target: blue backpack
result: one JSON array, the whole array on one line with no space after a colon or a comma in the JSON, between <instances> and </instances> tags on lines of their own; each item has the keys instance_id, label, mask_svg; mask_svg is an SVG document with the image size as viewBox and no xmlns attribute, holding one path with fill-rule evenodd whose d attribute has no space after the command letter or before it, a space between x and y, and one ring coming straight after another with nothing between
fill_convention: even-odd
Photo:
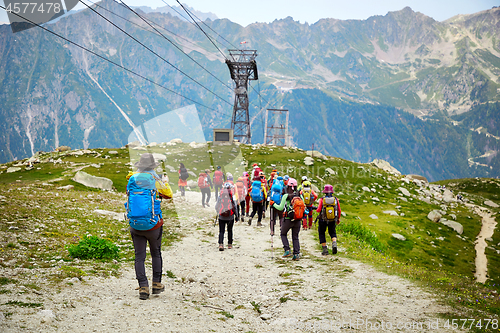
<instances>
[{"instance_id":1,"label":"blue backpack","mask_svg":"<svg viewBox=\"0 0 500 333\"><path fill-rule=\"evenodd\" d=\"M283 186L280 181L275 181L271 188L271 192L270 199L276 203L277 204L279 204L281 201L283 190Z\"/></svg>"},{"instance_id":2,"label":"blue backpack","mask_svg":"<svg viewBox=\"0 0 500 333\"><path fill-rule=\"evenodd\" d=\"M127 187L127 201L125 205L130 226L134 229L139 230L150 230L157 224L160 218L162 218L162 214L160 205L161 201L156 199L157 190L156 190L154 177L148 173L136 173L130 177Z\"/></svg>"},{"instance_id":3,"label":"blue backpack","mask_svg":"<svg viewBox=\"0 0 500 333\"><path fill-rule=\"evenodd\" d=\"M260 202L264 200L264 194L262 190L262 185L261 181L257 180L252 183L252 187L250 195L253 201L256 202Z\"/></svg>"}]
</instances>

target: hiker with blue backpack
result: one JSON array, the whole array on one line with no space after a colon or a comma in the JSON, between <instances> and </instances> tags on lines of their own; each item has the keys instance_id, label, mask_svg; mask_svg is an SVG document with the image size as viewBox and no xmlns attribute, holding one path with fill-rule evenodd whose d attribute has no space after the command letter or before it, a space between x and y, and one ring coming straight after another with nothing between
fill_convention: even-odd
<instances>
[{"instance_id":1,"label":"hiker with blue backpack","mask_svg":"<svg viewBox=\"0 0 500 333\"><path fill-rule=\"evenodd\" d=\"M160 294L165 288L161 282L162 274L161 239L162 239L163 223L161 207L161 200L158 200L158 195L157 184L161 179L154 170L158 164L151 153L145 153L141 155L139 162L134 164L138 171L128 175L127 191L126 214L130 227L130 232L134 246L135 258L135 266L136 278L139 284L139 299L144 300L149 298L149 285L145 270L146 248L148 242L149 244L152 262L152 294Z\"/></svg>"},{"instance_id":2,"label":"hiker with blue backpack","mask_svg":"<svg viewBox=\"0 0 500 333\"><path fill-rule=\"evenodd\" d=\"M219 235L218 239L219 247L219 251L224 251L224 233L227 226L228 238L228 244L227 248L232 250L233 236L233 228L235 220L238 220L239 216L238 210L237 208L238 206L234 196L235 192L234 186L227 182L223 186L221 190L215 205L215 209L218 215L219 225Z\"/></svg>"},{"instance_id":3,"label":"hiker with blue backpack","mask_svg":"<svg viewBox=\"0 0 500 333\"><path fill-rule=\"evenodd\" d=\"M274 180L271 186L269 197L270 201L270 226L271 236L274 236L275 230L276 220L280 220L280 229L283 221L283 213L274 208L273 205L275 203L281 203L281 199L285 191L285 187L283 182L283 178L281 176L277 176Z\"/></svg>"},{"instance_id":4,"label":"hiker with blue backpack","mask_svg":"<svg viewBox=\"0 0 500 333\"><path fill-rule=\"evenodd\" d=\"M318 220L318 231L320 244L322 245L322 255L329 255L328 248L326 244L326 237L325 235L327 227L332 243L332 254L337 254L337 242L336 227L340 222L341 211L339 201L333 194L334 193L333 186L329 184L325 184L323 192L326 197L321 198L318 205L317 212L319 213Z\"/></svg>"},{"instance_id":5,"label":"hiker with blue backpack","mask_svg":"<svg viewBox=\"0 0 500 333\"><path fill-rule=\"evenodd\" d=\"M300 256L300 249L299 234L301 227L301 222L306 209L302 198L297 190L297 181L290 177L287 182L286 192L282 197L280 203L274 203L273 206L276 210L283 212L284 217L281 228L281 238L284 250L283 258L292 256L288 239L287 234L290 229L292 230L293 255L292 260L298 260Z\"/></svg>"},{"instance_id":6,"label":"hiker with blue backpack","mask_svg":"<svg viewBox=\"0 0 500 333\"><path fill-rule=\"evenodd\" d=\"M256 213L258 214L257 226L262 226L262 222L261 224L263 214L263 210L267 196L266 189L264 185L261 181L259 177L255 177L252 182L251 187L250 195L252 202L252 212L248 221L248 225L251 225L252 220Z\"/></svg>"}]
</instances>

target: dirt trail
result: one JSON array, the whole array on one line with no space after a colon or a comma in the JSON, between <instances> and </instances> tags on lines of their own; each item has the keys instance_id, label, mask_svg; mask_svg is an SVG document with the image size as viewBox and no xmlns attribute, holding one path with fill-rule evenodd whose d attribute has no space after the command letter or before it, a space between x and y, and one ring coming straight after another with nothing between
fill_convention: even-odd
<instances>
[{"instance_id":1,"label":"dirt trail","mask_svg":"<svg viewBox=\"0 0 500 333\"><path fill-rule=\"evenodd\" d=\"M236 223L234 233L234 249L219 252L217 248L218 227L213 226L214 208L201 208L199 194L187 192L188 201L176 199L179 212L196 211L194 216L180 219L186 237L163 251L164 273L168 270L175 273L176 279L164 277L165 292L146 301L139 301L134 271L132 265L124 265L121 278L93 278L44 296L45 309L52 310L57 318L44 322L36 309L17 322L10 321L10 327L5 320L0 326L3 332L134 332L281 332L285 329L289 332L341 332L339 325L349 326L360 332L370 331L370 325L384 323L414 325L419 322L422 326L421 332L436 331L428 328L429 321L436 326L437 314L450 310L437 303L433 296L404 279L379 272L367 265L337 256L322 257L310 232L300 232L303 257L300 261L279 258L282 253L281 240L275 237L275 260L271 259L269 231L267 227L249 226L245 223ZM438 331L443 332L443 324L440 320ZM305 325L315 325L315 330ZM387 331L395 331L395 326Z\"/></svg>"},{"instance_id":2,"label":"dirt trail","mask_svg":"<svg viewBox=\"0 0 500 333\"><path fill-rule=\"evenodd\" d=\"M476 257L475 261L476 269L475 276L477 281L481 283L485 283L487 279L487 258L485 252L487 246L486 239L492 237L497 223L488 209L480 206L474 205L467 205L473 207L476 213L482 217L482 226L481 230L476 239L475 249L476 251Z\"/></svg>"}]
</instances>

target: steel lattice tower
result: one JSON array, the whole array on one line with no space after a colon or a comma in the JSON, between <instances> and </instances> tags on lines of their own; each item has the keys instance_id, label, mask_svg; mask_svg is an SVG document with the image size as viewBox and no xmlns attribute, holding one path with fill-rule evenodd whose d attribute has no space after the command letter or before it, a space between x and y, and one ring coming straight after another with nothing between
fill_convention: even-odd
<instances>
[{"instance_id":1,"label":"steel lattice tower","mask_svg":"<svg viewBox=\"0 0 500 333\"><path fill-rule=\"evenodd\" d=\"M234 132L234 138L239 140L242 143L251 144L251 133L248 106L249 108L248 92L247 94L249 80L258 80L258 76L257 65L255 59L257 55L257 50L228 50L232 61L228 59L226 63L229 69L231 75L231 79L235 82L235 98L232 117L231 127Z\"/></svg>"}]
</instances>

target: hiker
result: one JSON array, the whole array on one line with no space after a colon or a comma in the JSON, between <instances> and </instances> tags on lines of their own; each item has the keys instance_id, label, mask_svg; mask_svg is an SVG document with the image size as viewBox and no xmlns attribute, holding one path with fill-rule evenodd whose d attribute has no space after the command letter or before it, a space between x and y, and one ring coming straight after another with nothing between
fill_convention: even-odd
<instances>
[{"instance_id":1,"label":"hiker","mask_svg":"<svg viewBox=\"0 0 500 333\"><path fill-rule=\"evenodd\" d=\"M248 195L248 187L246 183L248 182L248 178L247 178L243 176L238 178L236 182L236 191L238 198L237 202L239 203L239 216L241 220L241 222L244 222L246 198Z\"/></svg>"},{"instance_id":2,"label":"hiker","mask_svg":"<svg viewBox=\"0 0 500 333\"><path fill-rule=\"evenodd\" d=\"M181 196L185 197L185 188L187 185L187 179L189 176L189 174L183 163L180 163L180 166L178 172L179 173L179 177L178 186L181 193Z\"/></svg>"},{"instance_id":3,"label":"hiker","mask_svg":"<svg viewBox=\"0 0 500 333\"><path fill-rule=\"evenodd\" d=\"M261 171L260 170L259 175L260 180L266 191L267 193L268 191L268 184L265 177L264 173ZM265 213L267 210L268 205L269 201L268 202L269 198L266 198L265 202L264 200L263 211L263 218L265 218Z\"/></svg>"},{"instance_id":4,"label":"hiker","mask_svg":"<svg viewBox=\"0 0 500 333\"><path fill-rule=\"evenodd\" d=\"M206 170L205 168L205 172L207 175L207 180L209 184L211 191L214 188L212 180L210 174L211 170L207 168Z\"/></svg>"},{"instance_id":5,"label":"hiker","mask_svg":"<svg viewBox=\"0 0 500 333\"><path fill-rule=\"evenodd\" d=\"M252 220L256 213L258 214L257 226L262 226L261 222L263 215L263 209L265 202L267 198L267 193L264 185L261 181L259 177L255 177L253 181L251 187L250 195L252 202L252 212L248 221L248 225L251 225Z\"/></svg>"},{"instance_id":6,"label":"hiker","mask_svg":"<svg viewBox=\"0 0 500 333\"><path fill-rule=\"evenodd\" d=\"M250 176L248 172L243 172L244 183L246 183L247 191L247 196L245 197L246 209L246 217L249 217L249 213L250 203L251 198L250 195L252 182L250 180Z\"/></svg>"},{"instance_id":7,"label":"hiker","mask_svg":"<svg viewBox=\"0 0 500 333\"><path fill-rule=\"evenodd\" d=\"M299 234L302 220L305 210L305 205L300 195L297 191L297 182L294 178L289 178L286 188L286 192L282 197L280 203L274 203L273 206L276 210L283 212L284 217L281 228L281 238L284 250L283 258L292 256L287 235L288 231L292 228L293 255L292 260L298 260L300 256L300 251Z\"/></svg>"},{"instance_id":8,"label":"hiker","mask_svg":"<svg viewBox=\"0 0 500 333\"><path fill-rule=\"evenodd\" d=\"M270 206L269 210L270 212L270 231L271 236L274 236L275 230L276 220L280 220L280 229L283 221L283 212L279 211L273 207L273 203L280 203L282 197L284 193L284 185L281 176L278 176L271 185L269 195L269 200Z\"/></svg>"},{"instance_id":9,"label":"hiker","mask_svg":"<svg viewBox=\"0 0 500 333\"><path fill-rule=\"evenodd\" d=\"M221 189L223 184L226 180L226 178L221 169L221 166L217 166L217 168L215 172L214 173L213 180L215 193L215 197L216 201L218 200L218 196L219 192Z\"/></svg>"},{"instance_id":10,"label":"hiker","mask_svg":"<svg viewBox=\"0 0 500 333\"><path fill-rule=\"evenodd\" d=\"M255 163L253 164L252 179L257 178L259 178L260 174L261 170L262 171L260 167L259 167L257 163Z\"/></svg>"},{"instance_id":11,"label":"hiker","mask_svg":"<svg viewBox=\"0 0 500 333\"><path fill-rule=\"evenodd\" d=\"M198 186L200 189L202 196L202 205L204 209L206 207L204 206L210 207L209 203L211 195L211 189L208 180L208 176L205 172L201 172L199 175L198 182Z\"/></svg>"},{"instance_id":12,"label":"hiker","mask_svg":"<svg viewBox=\"0 0 500 333\"><path fill-rule=\"evenodd\" d=\"M312 185L310 181L306 179L302 184L302 188L299 192L302 196L304 200L308 214L304 215L302 225L304 230L311 229L313 221L313 203L317 200L318 196L312 189Z\"/></svg>"},{"instance_id":13,"label":"hiker","mask_svg":"<svg viewBox=\"0 0 500 333\"><path fill-rule=\"evenodd\" d=\"M338 198L333 196L333 186L329 184L325 184L323 192L326 196L320 199L317 210L316 211L321 214L318 217L318 228L319 240L323 248L322 255L328 255L329 253L326 244L326 239L325 234L327 227L332 243L332 254L337 254L337 242L336 227L340 222L341 211Z\"/></svg>"},{"instance_id":14,"label":"hiker","mask_svg":"<svg viewBox=\"0 0 500 333\"><path fill-rule=\"evenodd\" d=\"M224 243L223 245L225 229L227 225L228 239L228 243L227 248L232 250L233 234L233 228L235 220L238 220L239 216L238 217L237 203L233 195L232 189L232 185L229 183L224 183L219 195L215 205L215 209L218 215L219 225L219 235L218 239L219 247L219 251L224 251Z\"/></svg>"},{"instance_id":15,"label":"hiker","mask_svg":"<svg viewBox=\"0 0 500 333\"><path fill-rule=\"evenodd\" d=\"M135 257L135 266L136 278L139 284L139 299L144 300L149 298L149 285L145 270L146 248L148 241L152 262L152 294L160 294L165 288L161 281L162 273L161 241L162 237L163 225L162 213L160 205L161 201L156 199L157 193L156 184L159 177L153 169L158 165L151 153L145 153L141 155L139 162L133 164L137 168L137 172L127 176L128 180L127 187L127 217L129 221L131 235L134 247Z\"/></svg>"}]
</instances>

